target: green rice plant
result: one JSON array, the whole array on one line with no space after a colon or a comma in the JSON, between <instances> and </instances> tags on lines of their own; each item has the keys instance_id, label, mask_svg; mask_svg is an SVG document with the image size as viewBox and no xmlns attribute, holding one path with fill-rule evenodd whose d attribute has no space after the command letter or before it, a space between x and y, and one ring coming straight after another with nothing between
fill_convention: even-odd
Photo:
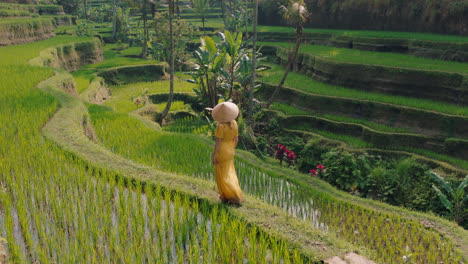
<instances>
[{"instance_id":1,"label":"green rice plant","mask_svg":"<svg viewBox=\"0 0 468 264\"><path fill-rule=\"evenodd\" d=\"M339 48L315 45L301 45L299 52L304 53L334 61L349 63L373 65L378 65L399 68L419 69L424 70L450 72L460 73L464 75L468 74L468 70L465 63L431 59L418 57L411 55L392 53L385 53L365 51L354 49ZM275 46L279 47L290 48L291 44L280 42L260 42L260 45L268 46Z\"/></svg>"},{"instance_id":2,"label":"green rice plant","mask_svg":"<svg viewBox=\"0 0 468 264\"><path fill-rule=\"evenodd\" d=\"M468 116L468 108L454 105L452 104L423 99L413 98L401 96L394 96L380 93L363 91L337 86L329 85L313 80L309 77L303 74L291 72L284 86L310 93L328 96L372 101L374 102L405 106L421 109L429 111L434 111L454 115ZM284 70L282 66L274 64L268 64L271 68L270 70L264 71L259 79L262 82L275 85L280 81L280 73Z\"/></svg>"}]
</instances>

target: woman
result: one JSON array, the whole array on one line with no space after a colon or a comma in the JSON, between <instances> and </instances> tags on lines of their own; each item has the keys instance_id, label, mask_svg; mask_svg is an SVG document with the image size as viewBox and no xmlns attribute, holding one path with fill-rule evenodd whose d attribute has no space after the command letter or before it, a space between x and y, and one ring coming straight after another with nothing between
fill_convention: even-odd
<instances>
[{"instance_id":1,"label":"woman","mask_svg":"<svg viewBox=\"0 0 468 264\"><path fill-rule=\"evenodd\" d=\"M216 142L212 159L215 166L216 180L221 201L229 204L240 205L243 200L243 195L238 180L234 165L234 157L235 151L238 141L238 127L235 119L239 113L239 108L233 103L229 102L225 102L217 105L212 112L212 116L218 123L218 124L215 134Z\"/></svg>"}]
</instances>

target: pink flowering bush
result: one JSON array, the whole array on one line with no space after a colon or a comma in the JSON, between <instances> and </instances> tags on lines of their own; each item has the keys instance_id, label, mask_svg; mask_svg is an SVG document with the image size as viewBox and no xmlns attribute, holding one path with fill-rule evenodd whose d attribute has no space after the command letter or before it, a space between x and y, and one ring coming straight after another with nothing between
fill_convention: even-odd
<instances>
[{"instance_id":1,"label":"pink flowering bush","mask_svg":"<svg viewBox=\"0 0 468 264\"><path fill-rule=\"evenodd\" d=\"M288 149L283 145L282 144L278 144L277 147L277 149L275 153L275 158L279 160L281 165L283 161L285 159L289 166L294 166L297 158L297 155L292 151Z\"/></svg>"},{"instance_id":2,"label":"pink flowering bush","mask_svg":"<svg viewBox=\"0 0 468 264\"><path fill-rule=\"evenodd\" d=\"M325 168L322 164L318 164L316 167L316 169L310 169L309 174L313 176L319 177L320 176L325 172Z\"/></svg>"}]
</instances>

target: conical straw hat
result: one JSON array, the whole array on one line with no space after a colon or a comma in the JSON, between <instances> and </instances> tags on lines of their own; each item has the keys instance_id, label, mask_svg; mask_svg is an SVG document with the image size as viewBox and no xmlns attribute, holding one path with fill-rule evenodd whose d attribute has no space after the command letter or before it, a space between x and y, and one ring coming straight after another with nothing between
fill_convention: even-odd
<instances>
[{"instance_id":1,"label":"conical straw hat","mask_svg":"<svg viewBox=\"0 0 468 264\"><path fill-rule=\"evenodd\" d=\"M217 121L222 123L227 122L229 122L233 120L238 116L239 112L239 110L236 104L229 102L224 102L215 106L213 110L212 111L212 115L213 119Z\"/></svg>"}]
</instances>

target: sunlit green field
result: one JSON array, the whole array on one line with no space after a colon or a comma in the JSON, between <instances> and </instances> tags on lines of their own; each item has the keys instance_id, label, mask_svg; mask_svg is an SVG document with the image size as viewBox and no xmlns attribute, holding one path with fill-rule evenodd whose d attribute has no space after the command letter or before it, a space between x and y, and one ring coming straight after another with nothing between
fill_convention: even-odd
<instances>
[{"instance_id":1,"label":"sunlit green field","mask_svg":"<svg viewBox=\"0 0 468 264\"><path fill-rule=\"evenodd\" d=\"M282 264L317 263L315 257L297 247L296 239L283 241L272 226L257 226L246 217L238 217L252 212L252 204L247 203L239 209L215 203L209 199L190 196L171 186L161 186L157 178L163 175L174 175L174 181L185 179L202 182L207 186L215 185L211 157L214 143L212 136L213 124L197 117L178 119L155 131L135 116L136 111L144 107L137 99L161 112L167 102L151 103L148 95L169 93L169 81L141 82L109 87L112 95L102 105L84 104L80 100L56 91L51 94L37 88L39 83L63 70L28 65L28 61L47 48L70 43L89 41L94 38L59 35L48 40L22 45L0 47L0 169L0 238L5 237L10 263L275 263ZM256 209L267 210L273 205L288 214L288 220L298 221L306 234L312 224L319 236L310 240L328 255L336 243L350 243L364 251L357 252L382 263L401 263L404 254L411 254L413 263L463 263L463 254L451 237L440 231L461 232L451 223L428 214L419 213L346 194L320 180L260 159L244 151L237 151L235 165L243 191L255 200ZM78 124L77 135L82 135L86 122L91 121L91 129L98 139L85 140L101 151L106 151L133 164L145 166L156 172L146 179L123 173L119 167L98 168L92 159L88 159L48 137L42 128L70 104L82 108L76 120L61 120ZM297 73L290 73L286 86L312 93L396 104L457 115L468 116L468 108L425 100L365 92L323 84ZM301 51L337 61L447 71L468 74L468 69L461 64L387 55L308 45L304 45ZM122 66L161 63L153 60L140 58L141 48L118 43L104 46L104 61L85 66L72 73L78 94L85 92L99 71ZM463 37L391 32L328 30L305 29L311 33L328 33L365 37L408 38L438 41L465 42L468 38ZM281 103L274 103L271 108L287 115L313 115L336 121L357 124L385 132L404 132L408 131L364 120L330 115L318 115ZM373 148L372 144L355 137L302 127L299 123L294 129L302 130L346 143L351 148ZM454 164L468 170L468 162L423 150L399 148ZM261 82L277 84L284 70L280 65L268 64L272 68L258 76ZM0 16L27 16L28 12L9 8L37 8L32 5L13 5L0 3ZM194 94L194 85L183 80L188 76L176 72L175 93ZM259 26L260 32L295 32L292 28ZM170 111L191 110L183 101L174 101ZM206 20L206 27L224 28L223 19ZM61 26L57 31L65 34L77 31L75 26ZM136 27L139 17L130 17L131 27ZM189 19L190 23L201 26L201 19ZM11 20L0 20L0 27L11 24ZM209 15L219 15L221 10L215 7ZM17 23L29 23L28 19L16 18ZM45 9L56 10L57 6L41 5ZM193 15L193 10L185 10L182 16ZM273 43L288 48L289 43ZM47 22L52 18L39 18Z\"/></svg>"}]
</instances>

